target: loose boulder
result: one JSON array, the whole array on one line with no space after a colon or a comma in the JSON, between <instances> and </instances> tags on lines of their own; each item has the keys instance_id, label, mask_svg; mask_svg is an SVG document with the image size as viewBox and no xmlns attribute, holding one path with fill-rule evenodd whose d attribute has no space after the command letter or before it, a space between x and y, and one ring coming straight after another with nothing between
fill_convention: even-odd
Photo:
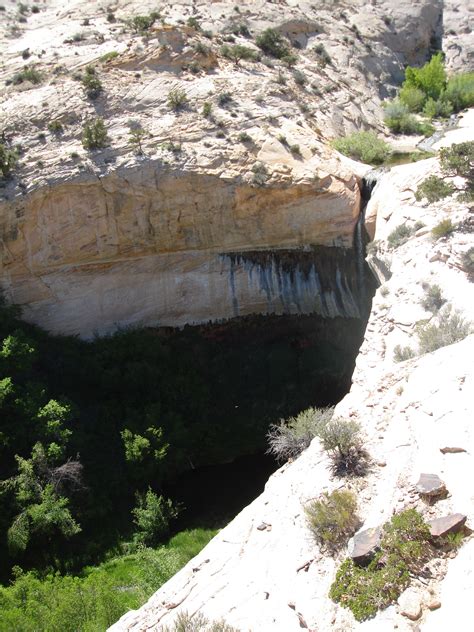
<instances>
[{"instance_id":1,"label":"loose boulder","mask_svg":"<svg viewBox=\"0 0 474 632\"><path fill-rule=\"evenodd\" d=\"M462 514L456 513L428 521L427 524L429 524L431 536L436 538L445 536L451 533L456 533L460 531L466 522L467 517Z\"/></svg>"},{"instance_id":2,"label":"loose boulder","mask_svg":"<svg viewBox=\"0 0 474 632\"><path fill-rule=\"evenodd\" d=\"M422 473L416 485L416 488L420 495L427 497L432 499L446 495L447 492L445 484L436 474L432 474Z\"/></svg>"},{"instance_id":3,"label":"loose boulder","mask_svg":"<svg viewBox=\"0 0 474 632\"><path fill-rule=\"evenodd\" d=\"M382 527L375 527L373 528L366 529L354 535L349 542L349 555L355 563L360 564L368 563L379 549L382 536Z\"/></svg>"}]
</instances>

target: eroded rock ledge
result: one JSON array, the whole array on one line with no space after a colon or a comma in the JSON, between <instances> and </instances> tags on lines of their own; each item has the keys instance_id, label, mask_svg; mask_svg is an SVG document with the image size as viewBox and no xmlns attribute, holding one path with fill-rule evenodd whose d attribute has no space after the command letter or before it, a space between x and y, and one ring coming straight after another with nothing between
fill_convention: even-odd
<instances>
[{"instance_id":1,"label":"eroded rock ledge","mask_svg":"<svg viewBox=\"0 0 474 632\"><path fill-rule=\"evenodd\" d=\"M317 313L328 316L358 316L353 290L353 265L343 253L350 246L360 206L359 179L344 171L337 177L286 179L275 175L266 186L255 186L244 174L230 179L193 171L178 171L148 162L141 168L113 172L106 176L61 182L0 206L1 282L8 299L23 306L25 318L54 332L87 335L110 332L120 325L161 325L178 326L252 313ZM310 254L302 254L307 271L303 273L296 260L294 270L279 270L271 254L272 250L310 249L314 245L332 246L341 263L333 266L331 284L320 257L314 255L312 267L307 265ZM267 263L263 266L249 265L244 252L266 251Z\"/></svg>"}]
</instances>

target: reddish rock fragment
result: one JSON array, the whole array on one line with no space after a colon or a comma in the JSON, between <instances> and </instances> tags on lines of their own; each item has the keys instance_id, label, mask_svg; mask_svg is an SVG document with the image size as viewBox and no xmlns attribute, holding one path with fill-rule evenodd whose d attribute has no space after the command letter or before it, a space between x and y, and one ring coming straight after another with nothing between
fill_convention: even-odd
<instances>
[{"instance_id":1,"label":"reddish rock fragment","mask_svg":"<svg viewBox=\"0 0 474 632\"><path fill-rule=\"evenodd\" d=\"M432 537L443 537L450 533L455 533L459 532L466 522L467 517L461 513L456 513L432 520L427 522L430 528L430 533Z\"/></svg>"}]
</instances>

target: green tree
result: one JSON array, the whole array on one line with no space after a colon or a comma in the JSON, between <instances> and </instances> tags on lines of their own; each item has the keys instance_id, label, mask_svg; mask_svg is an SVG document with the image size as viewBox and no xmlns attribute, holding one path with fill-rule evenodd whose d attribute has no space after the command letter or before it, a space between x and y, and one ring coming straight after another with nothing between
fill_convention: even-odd
<instances>
[{"instance_id":1,"label":"green tree","mask_svg":"<svg viewBox=\"0 0 474 632\"><path fill-rule=\"evenodd\" d=\"M137 543L149 546L153 546L169 534L170 521L178 516L178 510L173 505L171 500L158 495L149 488L144 495L137 494L137 505L133 510L134 522L137 528L134 538Z\"/></svg>"},{"instance_id":2,"label":"green tree","mask_svg":"<svg viewBox=\"0 0 474 632\"><path fill-rule=\"evenodd\" d=\"M428 97L438 100L446 86L447 80L446 72L444 67L443 58L441 53L436 53L422 68L407 67L405 74L405 80L402 86L402 90L410 88L415 88L420 90Z\"/></svg>"},{"instance_id":3,"label":"green tree","mask_svg":"<svg viewBox=\"0 0 474 632\"><path fill-rule=\"evenodd\" d=\"M71 515L69 508L69 499L56 491L59 487L58 480L56 476L57 470L53 469L49 463L47 451L42 444L38 442L34 445L29 460L16 455L18 469L17 474L3 482L1 489L3 493L12 493L18 512L9 527L7 537L10 550L14 553L25 551L34 536L41 536L48 540L58 535L68 538L80 532L80 527Z\"/></svg>"}]
</instances>

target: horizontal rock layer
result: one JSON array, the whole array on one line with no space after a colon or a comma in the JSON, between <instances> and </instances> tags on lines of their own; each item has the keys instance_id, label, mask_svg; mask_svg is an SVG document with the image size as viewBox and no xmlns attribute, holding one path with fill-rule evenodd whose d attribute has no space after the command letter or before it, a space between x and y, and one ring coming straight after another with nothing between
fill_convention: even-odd
<instances>
[{"instance_id":1,"label":"horizontal rock layer","mask_svg":"<svg viewBox=\"0 0 474 632\"><path fill-rule=\"evenodd\" d=\"M39 190L22 200L5 204L0 208L0 276L2 288L10 300L23 306L26 318L55 332L89 335L108 332L120 325L181 325L253 313L318 313L325 316L358 316L358 308L355 302L353 263L343 256L343 248L351 245L354 226L359 209L360 196L356 178L349 177L346 181L328 177L323 188L312 183L277 184L266 187L254 187L238 178L228 180L204 174L176 172L150 166L100 179L62 183L53 188ZM293 269L281 268L283 258L266 255L265 263L235 255L250 250L297 249L311 244L339 247L325 250L332 261L342 256L341 263L329 270L321 258L305 253L292 260ZM304 259L304 270L297 265L300 256Z\"/></svg>"}]
</instances>

